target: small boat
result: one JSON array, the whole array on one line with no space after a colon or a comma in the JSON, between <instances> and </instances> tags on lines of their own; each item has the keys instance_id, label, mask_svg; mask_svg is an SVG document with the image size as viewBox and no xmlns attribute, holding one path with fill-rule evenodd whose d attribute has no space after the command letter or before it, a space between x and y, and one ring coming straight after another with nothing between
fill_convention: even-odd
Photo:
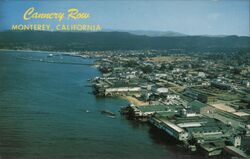
<instances>
[{"instance_id":1,"label":"small boat","mask_svg":"<svg viewBox=\"0 0 250 159\"><path fill-rule=\"evenodd\" d=\"M107 115L107 117L111 118L115 118L115 116Z\"/></svg>"},{"instance_id":2,"label":"small boat","mask_svg":"<svg viewBox=\"0 0 250 159\"><path fill-rule=\"evenodd\" d=\"M108 110L101 110L101 114L102 114L112 117L110 116L114 117L116 115L114 113Z\"/></svg>"}]
</instances>

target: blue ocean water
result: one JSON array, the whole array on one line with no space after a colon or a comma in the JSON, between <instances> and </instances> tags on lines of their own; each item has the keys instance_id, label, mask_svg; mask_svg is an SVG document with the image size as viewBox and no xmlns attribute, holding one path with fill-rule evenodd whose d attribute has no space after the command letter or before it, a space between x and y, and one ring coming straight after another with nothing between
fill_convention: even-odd
<instances>
[{"instance_id":1,"label":"blue ocean water","mask_svg":"<svg viewBox=\"0 0 250 159\"><path fill-rule=\"evenodd\" d=\"M80 65L53 63L48 63L43 61L61 61L73 63L92 64L95 59L88 59L60 54L55 54L50 58L49 53L6 51L0 51L0 159L19 158L61 158L108 159L125 159L129 158L136 159L186 159L201 158L201 155L192 155L186 152L170 139L162 139L162 135L152 129L149 125L134 122L126 119L119 115L120 106L127 105L127 101L117 98L98 98L93 95L89 80L94 77L100 75L97 69L88 65ZM110 118L100 113L101 109L107 109L116 113L116 118ZM33 61L26 59L32 59Z\"/></svg>"}]
</instances>

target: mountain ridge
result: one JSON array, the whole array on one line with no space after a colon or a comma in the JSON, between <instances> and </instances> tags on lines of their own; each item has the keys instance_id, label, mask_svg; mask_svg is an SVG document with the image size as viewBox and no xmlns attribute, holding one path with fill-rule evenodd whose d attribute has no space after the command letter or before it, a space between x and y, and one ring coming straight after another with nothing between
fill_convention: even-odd
<instances>
[{"instance_id":1,"label":"mountain ridge","mask_svg":"<svg viewBox=\"0 0 250 159\"><path fill-rule=\"evenodd\" d=\"M234 35L222 37L194 36L162 36L152 37L144 35L136 35L126 32L113 31L111 32L53 32L31 31L4 31L0 33L0 48L10 48L14 49L23 48L49 50L62 50L66 51L89 50L127 50L146 49L169 50L180 50L189 52L192 51L233 51L241 49L248 51L250 50L250 37L244 36L238 36Z\"/></svg>"}]
</instances>

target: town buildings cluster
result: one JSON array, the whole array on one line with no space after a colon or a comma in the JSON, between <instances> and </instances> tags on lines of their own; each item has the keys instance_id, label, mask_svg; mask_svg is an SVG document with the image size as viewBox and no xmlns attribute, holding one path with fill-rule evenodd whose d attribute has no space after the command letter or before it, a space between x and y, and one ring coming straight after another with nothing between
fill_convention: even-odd
<instances>
[{"instance_id":1,"label":"town buildings cluster","mask_svg":"<svg viewBox=\"0 0 250 159\"><path fill-rule=\"evenodd\" d=\"M130 101L131 105L121 108L121 113L125 115L130 119L137 120L148 123L183 143L184 147L192 151L200 150L205 152L208 156L212 156L227 152L239 157L248 158L245 152L249 153L250 121L250 67L249 54L240 55L236 53L224 54L197 53L183 54L152 50L128 51L113 51L83 52L84 56L93 56L98 58L96 65L103 74L99 77L92 79L93 91L97 96L117 96L125 98Z\"/></svg>"}]
</instances>

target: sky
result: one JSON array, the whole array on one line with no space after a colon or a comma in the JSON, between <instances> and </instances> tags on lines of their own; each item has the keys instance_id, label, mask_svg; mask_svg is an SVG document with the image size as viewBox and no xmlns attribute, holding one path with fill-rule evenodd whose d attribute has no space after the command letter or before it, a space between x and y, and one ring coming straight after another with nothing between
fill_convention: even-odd
<instances>
[{"instance_id":1,"label":"sky","mask_svg":"<svg viewBox=\"0 0 250 159\"><path fill-rule=\"evenodd\" d=\"M191 35L231 35L250 36L249 29L249 16L250 0L157 0L133 0L91 0L79 1L70 0L66 1L52 0L29 1L15 0L2 0L0 3L0 30L9 30L12 24L49 24L53 25L62 24L98 24L102 26L103 30L138 30L161 31L173 31ZM89 13L91 17L87 19L75 20L68 20L66 19L61 22L57 20L42 20L34 19L26 21L22 18L25 11L30 7L34 7L37 12L63 12L67 13L67 10L71 8L76 8L80 11Z\"/></svg>"}]
</instances>

